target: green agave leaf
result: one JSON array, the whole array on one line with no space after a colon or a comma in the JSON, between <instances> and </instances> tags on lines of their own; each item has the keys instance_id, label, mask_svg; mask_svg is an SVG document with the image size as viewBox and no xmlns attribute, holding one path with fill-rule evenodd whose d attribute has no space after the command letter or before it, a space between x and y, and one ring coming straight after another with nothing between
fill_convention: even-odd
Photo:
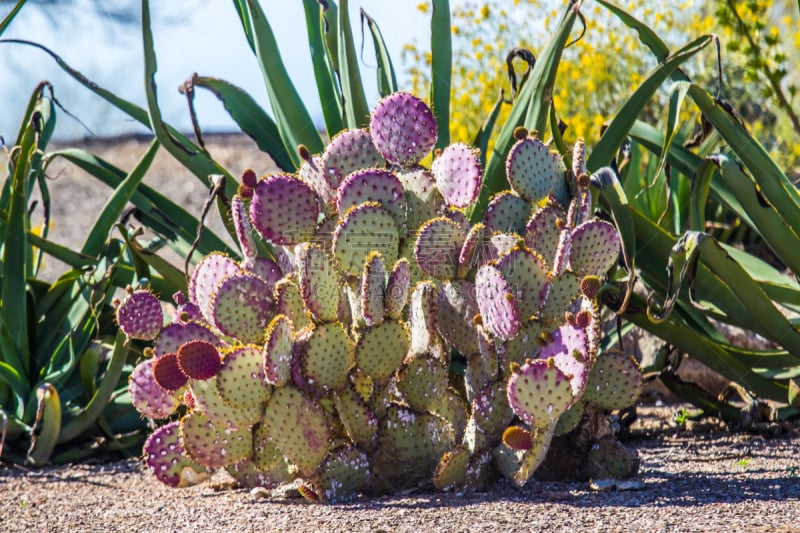
<instances>
[{"instance_id":1,"label":"green agave leaf","mask_svg":"<svg viewBox=\"0 0 800 533\"><path fill-rule=\"evenodd\" d=\"M194 86L206 89L213 93L223 104L226 110L241 130L255 141L259 149L267 153L281 170L292 173L298 169L282 142L276 123L271 118L245 90L224 80L211 77L197 76L193 78Z\"/></svg>"},{"instance_id":2,"label":"green agave leaf","mask_svg":"<svg viewBox=\"0 0 800 533\"><path fill-rule=\"evenodd\" d=\"M2 35L14 19L26 2L28 0L19 0L11 10L4 18L0 24L0 35Z\"/></svg>"},{"instance_id":3,"label":"green agave leaf","mask_svg":"<svg viewBox=\"0 0 800 533\"><path fill-rule=\"evenodd\" d=\"M793 278L779 271L768 263L736 247L720 243L728 254L744 268L748 275L758 282L766 294L773 300L782 304L792 306L800 306L800 284Z\"/></svg>"},{"instance_id":4,"label":"green agave leaf","mask_svg":"<svg viewBox=\"0 0 800 533\"><path fill-rule=\"evenodd\" d=\"M692 231L705 231L706 219L706 209L713 176L716 169L714 164L708 160L704 160L697 169L692 180L692 193L689 198L689 226Z\"/></svg>"},{"instance_id":5,"label":"green agave leaf","mask_svg":"<svg viewBox=\"0 0 800 533\"><path fill-rule=\"evenodd\" d=\"M599 4L605 7L620 19L624 24L637 31L640 41L648 47L655 56L659 63L663 63L669 54L669 49L656 33L648 26L628 13L623 9L611 3L604 0L596 0Z\"/></svg>"},{"instance_id":6,"label":"green agave leaf","mask_svg":"<svg viewBox=\"0 0 800 533\"><path fill-rule=\"evenodd\" d=\"M369 124L370 111L367 102L360 74L350 22L348 0L340 0L338 14L338 35L339 43L338 47L339 59L338 69L344 103L345 121L348 128L363 128Z\"/></svg>"},{"instance_id":7,"label":"green agave leaf","mask_svg":"<svg viewBox=\"0 0 800 533\"><path fill-rule=\"evenodd\" d=\"M495 128L496 123L502 107L505 103L504 96L504 91L501 89L499 96L488 115L482 124L480 129L473 140L472 145L480 150L480 154L481 168L485 168L489 142Z\"/></svg>"},{"instance_id":8,"label":"green agave leaf","mask_svg":"<svg viewBox=\"0 0 800 533\"><path fill-rule=\"evenodd\" d=\"M289 77L280 55L276 53L278 49L276 40L265 14L257 0L233 0L247 35L251 36L252 46L264 78L273 113L287 153L291 155L296 168L303 162L297 152L297 147L303 143L312 153L322 153L324 146L322 139L307 110Z\"/></svg>"},{"instance_id":9,"label":"green agave leaf","mask_svg":"<svg viewBox=\"0 0 800 533\"><path fill-rule=\"evenodd\" d=\"M438 133L436 148L443 149L450 144L450 101L452 77L452 42L449 0L434 0L432 4L431 35L432 62L431 67L431 94L430 98L433 112L436 120Z\"/></svg>"},{"instance_id":10,"label":"green agave leaf","mask_svg":"<svg viewBox=\"0 0 800 533\"><path fill-rule=\"evenodd\" d=\"M76 252L67 247L41 237L32 231L28 231L27 236L28 242L33 246L75 269L79 269L91 266L97 261L95 257Z\"/></svg>"},{"instance_id":11,"label":"green agave leaf","mask_svg":"<svg viewBox=\"0 0 800 533\"><path fill-rule=\"evenodd\" d=\"M160 147L160 142L156 138L134 168L116 188L90 230L81 251L84 255L95 256L101 251L113 228L133 194L143 180L153 161Z\"/></svg>"},{"instance_id":12,"label":"green agave leaf","mask_svg":"<svg viewBox=\"0 0 800 533\"><path fill-rule=\"evenodd\" d=\"M367 14L363 8L360 10L362 19L362 32L365 19L372 36L378 65L377 78L379 94L383 97L398 91L397 81L392 61L382 35L378 26L374 19Z\"/></svg>"},{"instance_id":13,"label":"green agave leaf","mask_svg":"<svg viewBox=\"0 0 800 533\"><path fill-rule=\"evenodd\" d=\"M158 290L153 284L153 276L148 276L151 280L151 286L162 298L174 294L177 290L186 294L187 288L187 282L183 271L156 254L144 247L134 238L132 238L125 228L120 226L119 228L123 235L132 255L163 276L166 287Z\"/></svg>"},{"instance_id":14,"label":"green agave leaf","mask_svg":"<svg viewBox=\"0 0 800 533\"><path fill-rule=\"evenodd\" d=\"M681 107L691 84L688 82L674 82L670 90L667 119L665 128L664 143L661 150L661 156L658 162L658 167L656 171L653 175L653 179L657 179L664 169L668 153L677 132L677 127L679 124Z\"/></svg>"},{"instance_id":15,"label":"green agave leaf","mask_svg":"<svg viewBox=\"0 0 800 533\"><path fill-rule=\"evenodd\" d=\"M17 418L21 418L23 414L26 399L30 394L30 389L26 377L17 369L5 362L0 361L0 381L6 384L13 393L13 400L10 405L11 411Z\"/></svg>"},{"instance_id":16,"label":"green agave leaf","mask_svg":"<svg viewBox=\"0 0 800 533\"><path fill-rule=\"evenodd\" d=\"M587 169L593 171L610 163L642 110L666 79L682 64L705 48L714 41L713 36L702 36L686 45L667 58L665 62L658 65L645 79L619 110L594 148L587 161Z\"/></svg>"},{"instance_id":17,"label":"green agave leaf","mask_svg":"<svg viewBox=\"0 0 800 533\"><path fill-rule=\"evenodd\" d=\"M344 129L341 91L337 82L334 65L326 39L327 23L324 14L324 6L317 0L303 0L311 55L315 79L327 132L330 138Z\"/></svg>"},{"instance_id":18,"label":"green agave leaf","mask_svg":"<svg viewBox=\"0 0 800 533\"><path fill-rule=\"evenodd\" d=\"M558 23L554 34L540 55L532 71L521 88L512 106L508 119L499 133L485 169L483 184L478 198L468 214L472 223L480 221L491 196L509 187L505 173L505 164L508 153L515 140L513 136L514 130L525 124L530 130L545 131L548 117L551 96L559 62L577 15L576 4L570 1Z\"/></svg>"}]
</instances>

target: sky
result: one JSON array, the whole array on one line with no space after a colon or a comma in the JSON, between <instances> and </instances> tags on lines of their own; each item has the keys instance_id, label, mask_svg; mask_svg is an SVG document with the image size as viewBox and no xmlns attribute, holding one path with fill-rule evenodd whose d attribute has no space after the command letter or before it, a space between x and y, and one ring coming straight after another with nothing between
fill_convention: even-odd
<instances>
[{"instance_id":1,"label":"sky","mask_svg":"<svg viewBox=\"0 0 800 533\"><path fill-rule=\"evenodd\" d=\"M156 79L159 89L159 103L166 120L182 130L190 130L186 100L176 89L193 73L221 78L245 88L265 109L269 107L261 71L248 46L231 0L189 0L185 2L167 2L162 0L151 2L156 50L159 68ZM75 7L53 6L45 12L31 5L24 8L3 36L36 41L50 48L96 83L140 105L145 106L141 35L138 25L121 25L102 15L96 17L88 5L93 0L77 0ZM81 122L58 111L57 137L64 140L96 135L103 136L146 131L66 75L44 52L18 45L0 44L0 134L8 141L16 137L23 111L32 91L40 80L51 80L58 101ZM307 41L304 13L301 0L260 0L276 35L282 57L301 97L318 123L322 123ZM361 40L359 8L363 9L378 22L390 52L402 87L402 46L411 41L428 48L430 27L429 15L419 12L416 1L352 0L350 7L354 36L358 45ZM205 90L198 90L195 102L203 131L229 131L237 128L217 100ZM368 30L362 72L371 104L378 101L371 41ZM9 4L1 4L0 19L5 15Z\"/></svg>"}]
</instances>

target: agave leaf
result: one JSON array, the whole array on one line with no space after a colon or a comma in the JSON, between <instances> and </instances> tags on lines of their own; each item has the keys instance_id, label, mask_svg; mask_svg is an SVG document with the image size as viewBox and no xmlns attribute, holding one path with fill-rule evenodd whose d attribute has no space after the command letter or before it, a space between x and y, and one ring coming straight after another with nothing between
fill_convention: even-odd
<instances>
[{"instance_id":1,"label":"agave leaf","mask_svg":"<svg viewBox=\"0 0 800 533\"><path fill-rule=\"evenodd\" d=\"M340 0L338 12L338 31L339 75L344 103L345 119L346 126L352 129L368 126L370 114L360 74L350 22L348 0Z\"/></svg>"},{"instance_id":2,"label":"agave leaf","mask_svg":"<svg viewBox=\"0 0 800 533\"><path fill-rule=\"evenodd\" d=\"M327 22L324 16L324 6L317 0L303 0L310 48L316 83L327 132L330 138L344 129L341 93L336 78L334 67L326 40Z\"/></svg>"},{"instance_id":3,"label":"agave leaf","mask_svg":"<svg viewBox=\"0 0 800 533\"><path fill-rule=\"evenodd\" d=\"M661 150L661 155L658 162L658 167L653 176L654 181L663 171L666 164L667 155L675 137L680 119L680 110L690 86L690 82L674 82L670 90L667 119L665 128L664 143Z\"/></svg>"},{"instance_id":4,"label":"agave leaf","mask_svg":"<svg viewBox=\"0 0 800 533\"><path fill-rule=\"evenodd\" d=\"M35 466L42 466L47 462L55 448L61 425L61 403L57 389L51 383L43 383L37 390L38 406L34 428L39 430L32 433L31 444L27 458L28 462Z\"/></svg>"},{"instance_id":5,"label":"agave leaf","mask_svg":"<svg viewBox=\"0 0 800 533\"><path fill-rule=\"evenodd\" d=\"M280 55L275 52L278 48L276 40L265 14L257 0L233 0L246 33L252 37L252 46L264 78L271 107L287 153L291 155L296 167L300 166L302 161L296 151L298 146L303 144L313 153L321 153L324 147L321 137L307 110L289 77Z\"/></svg>"},{"instance_id":6,"label":"agave leaf","mask_svg":"<svg viewBox=\"0 0 800 533\"><path fill-rule=\"evenodd\" d=\"M650 73L631 96L626 101L617 113L593 150L587 161L587 169L593 171L610 163L642 110L666 79L682 64L694 56L714 41L713 36L707 35L694 40L670 56Z\"/></svg>"},{"instance_id":7,"label":"agave leaf","mask_svg":"<svg viewBox=\"0 0 800 533\"><path fill-rule=\"evenodd\" d=\"M0 34L1 36L19 12L26 2L28 0L19 0L11 10L4 18L0 24Z\"/></svg>"},{"instance_id":8,"label":"agave leaf","mask_svg":"<svg viewBox=\"0 0 800 533\"><path fill-rule=\"evenodd\" d=\"M179 291L185 293L187 289L187 282L183 271L162 258L162 257L144 247L134 238L129 234L125 228L120 226L119 228L122 233L125 240L129 247L131 254L163 276L164 280L170 286L168 290L152 288L159 294L163 296L169 295ZM152 286L152 276L151 278L151 288Z\"/></svg>"},{"instance_id":9,"label":"agave leaf","mask_svg":"<svg viewBox=\"0 0 800 533\"><path fill-rule=\"evenodd\" d=\"M716 169L713 163L708 160L704 160L700 165L695 172L692 182L692 193L689 198L689 228L694 231L705 231L706 216L705 215L711 183Z\"/></svg>"},{"instance_id":10,"label":"agave leaf","mask_svg":"<svg viewBox=\"0 0 800 533\"><path fill-rule=\"evenodd\" d=\"M770 264L736 247L721 243L728 254L732 256L753 279L759 283L762 289L771 299L784 305L796 307L800 306L800 284L793 278L777 270Z\"/></svg>"},{"instance_id":11,"label":"agave leaf","mask_svg":"<svg viewBox=\"0 0 800 533\"><path fill-rule=\"evenodd\" d=\"M362 30L365 19L371 33L376 54L378 68L377 71L377 78L379 94L383 97L398 91L397 81L392 61L382 35L378 26L374 19L367 14L362 7L361 11L362 23Z\"/></svg>"},{"instance_id":12,"label":"agave leaf","mask_svg":"<svg viewBox=\"0 0 800 533\"><path fill-rule=\"evenodd\" d=\"M90 230L81 251L83 254L93 256L99 253L129 200L145 176L153 161L160 147L160 142L156 138L134 168L116 188Z\"/></svg>"},{"instance_id":13,"label":"agave leaf","mask_svg":"<svg viewBox=\"0 0 800 533\"><path fill-rule=\"evenodd\" d=\"M656 57L656 59L662 64L669 54L669 49L656 33L648 26L628 13L623 9L605 0L596 0L599 4L605 7L618 17L624 23L631 28L637 31L640 41L647 46Z\"/></svg>"},{"instance_id":14,"label":"agave leaf","mask_svg":"<svg viewBox=\"0 0 800 533\"><path fill-rule=\"evenodd\" d=\"M436 148L443 149L450 144L450 104L452 72L452 42L449 0L432 0L431 37L432 62L431 67L431 94L430 98L433 112L436 120L438 133Z\"/></svg>"},{"instance_id":15,"label":"agave leaf","mask_svg":"<svg viewBox=\"0 0 800 533\"><path fill-rule=\"evenodd\" d=\"M21 374L19 370L4 361L0 361L0 383L5 383L13 393L13 397L10 403L11 410L17 418L21 418L23 414L26 399L30 393L30 389L26 377Z\"/></svg>"},{"instance_id":16,"label":"agave leaf","mask_svg":"<svg viewBox=\"0 0 800 533\"><path fill-rule=\"evenodd\" d=\"M95 257L76 252L67 247L41 237L32 231L28 231L27 235L27 239L30 244L45 253L75 269L87 268L97 262Z\"/></svg>"},{"instance_id":17,"label":"agave leaf","mask_svg":"<svg viewBox=\"0 0 800 533\"><path fill-rule=\"evenodd\" d=\"M480 221L490 198L495 194L507 188L508 184L505 173L505 164L508 153L515 141L513 134L515 129L525 124L530 129L535 129L541 132L545 131L552 91L559 62L577 15L577 3L570 2L558 23L554 34L540 55L532 71L521 88L511 108L508 119L499 133L485 170L483 184L479 195L468 216L473 223Z\"/></svg>"},{"instance_id":18,"label":"agave leaf","mask_svg":"<svg viewBox=\"0 0 800 533\"><path fill-rule=\"evenodd\" d=\"M217 78L201 76L193 77L193 86L204 88L210 91L221 101L231 117L243 132L255 141L260 150L267 153L281 170L288 172L294 172L297 168L282 142L277 126L272 119L247 92L241 88L226 81Z\"/></svg>"},{"instance_id":19,"label":"agave leaf","mask_svg":"<svg viewBox=\"0 0 800 533\"><path fill-rule=\"evenodd\" d=\"M482 124L472 143L473 146L480 150L480 154L481 168L485 168L489 141L494 131L498 116L504 103L504 91L501 89L499 96L486 118Z\"/></svg>"}]
</instances>

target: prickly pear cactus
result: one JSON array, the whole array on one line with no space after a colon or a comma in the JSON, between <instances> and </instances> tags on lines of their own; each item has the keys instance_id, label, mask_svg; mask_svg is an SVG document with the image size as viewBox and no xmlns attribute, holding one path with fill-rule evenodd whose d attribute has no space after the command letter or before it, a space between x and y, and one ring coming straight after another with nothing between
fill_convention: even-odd
<instances>
[{"instance_id":1,"label":"prickly pear cactus","mask_svg":"<svg viewBox=\"0 0 800 533\"><path fill-rule=\"evenodd\" d=\"M195 265L187 295L176 295L177 313L166 325L156 300L146 291L132 291L118 309L119 324L132 339L154 339L153 356L138 365L131 378L131 398L145 417L169 420L147 443L145 457L159 480L176 487L200 481L210 469L224 468L242 485L274 487L293 480L308 499L323 502L347 501L358 495L383 493L424 485L445 489L481 486L499 474L523 485L547 458L552 438L564 439L578 431L588 412L603 415L634 402L641 380L635 363L618 354L598 354L599 320L597 297L607 271L616 265L620 242L614 226L592 218L586 172L574 176L546 144L522 131L507 160L510 189L493 197L482 222L470 225L464 211L478 197L482 176L479 153L460 143L436 153L430 170L419 165L436 143L436 124L429 106L413 95L398 92L380 101L366 130L348 130L334 137L322 155L298 149L305 162L296 175L272 174L259 179L249 170L230 205L243 260L212 253ZM629 476L615 456L606 471ZM587 460L600 472L605 455L594 453ZM574 159L583 161L583 144L577 145Z\"/></svg>"}]
</instances>

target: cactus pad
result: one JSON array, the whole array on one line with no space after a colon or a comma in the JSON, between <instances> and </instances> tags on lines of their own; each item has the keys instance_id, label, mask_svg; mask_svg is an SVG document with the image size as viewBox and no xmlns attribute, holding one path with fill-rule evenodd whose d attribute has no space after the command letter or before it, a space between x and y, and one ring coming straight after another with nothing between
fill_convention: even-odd
<instances>
[{"instance_id":1,"label":"cactus pad","mask_svg":"<svg viewBox=\"0 0 800 533\"><path fill-rule=\"evenodd\" d=\"M330 452L320 467L318 475L313 476L312 484L314 491L322 502L333 503L339 503L353 500L368 483L371 474L367 456L363 451L351 446L337 448Z\"/></svg>"},{"instance_id":2,"label":"cactus pad","mask_svg":"<svg viewBox=\"0 0 800 533\"><path fill-rule=\"evenodd\" d=\"M405 327L402 323L394 321L386 321L379 325L368 328L362 333L355 350L356 365L375 381L380 382L387 380L403 361L409 349L409 334Z\"/></svg>"},{"instance_id":3,"label":"cactus pad","mask_svg":"<svg viewBox=\"0 0 800 533\"><path fill-rule=\"evenodd\" d=\"M204 467L195 463L186 456L179 440L179 421L174 421L155 430L148 438L143 447L146 463L153 474L163 483L172 487L185 487L199 484L209 476L208 470Z\"/></svg>"},{"instance_id":4,"label":"cactus pad","mask_svg":"<svg viewBox=\"0 0 800 533\"><path fill-rule=\"evenodd\" d=\"M334 405L347 435L355 444L369 449L374 443L378 427L378 420L370 410L359 394L349 386L341 391L334 394Z\"/></svg>"},{"instance_id":5,"label":"cactus pad","mask_svg":"<svg viewBox=\"0 0 800 533\"><path fill-rule=\"evenodd\" d=\"M212 296L218 285L225 277L240 272L241 268L234 260L221 253L211 253L200 261L194 270L190 279L188 288L190 301L196 304L207 320L211 321L210 306Z\"/></svg>"},{"instance_id":6,"label":"cactus pad","mask_svg":"<svg viewBox=\"0 0 800 533\"><path fill-rule=\"evenodd\" d=\"M160 387L168 391L176 391L182 388L187 383L188 377L181 371L178 361L178 357L176 353L161 356L153 360L152 371L154 380Z\"/></svg>"},{"instance_id":7,"label":"cactus pad","mask_svg":"<svg viewBox=\"0 0 800 533\"><path fill-rule=\"evenodd\" d=\"M563 321L564 315L570 308L577 298L581 295L580 286L580 278L571 272L564 272L562 275L552 278L549 293L545 307L542 311L541 317L546 323L553 322L559 323Z\"/></svg>"},{"instance_id":8,"label":"cactus pad","mask_svg":"<svg viewBox=\"0 0 800 533\"><path fill-rule=\"evenodd\" d=\"M353 352L347 334L342 326L337 323L323 323L313 330L303 346L301 364L303 384L298 384L323 393L329 390L339 390L346 385L348 372L353 365Z\"/></svg>"},{"instance_id":9,"label":"cactus pad","mask_svg":"<svg viewBox=\"0 0 800 533\"><path fill-rule=\"evenodd\" d=\"M440 460L436 469L433 480L435 487L440 490L444 490L465 484L470 460L468 449L465 446L461 445L445 453Z\"/></svg>"},{"instance_id":10,"label":"cactus pad","mask_svg":"<svg viewBox=\"0 0 800 533\"><path fill-rule=\"evenodd\" d=\"M194 340L183 344L177 351L178 363L182 372L191 379L200 380L204 380L209 379L215 376L221 365L220 353L214 345L206 341L200 340Z\"/></svg>"},{"instance_id":11,"label":"cactus pad","mask_svg":"<svg viewBox=\"0 0 800 533\"><path fill-rule=\"evenodd\" d=\"M519 305L520 319L525 322L537 315L547 299L550 288L550 282L547 268L541 258L526 248L517 248L500 257L496 264L497 268L502 274Z\"/></svg>"},{"instance_id":12,"label":"cactus pad","mask_svg":"<svg viewBox=\"0 0 800 533\"><path fill-rule=\"evenodd\" d=\"M397 374L397 388L411 408L419 412L429 411L441 404L448 389L448 369L441 360L428 354L420 354L408 358Z\"/></svg>"},{"instance_id":13,"label":"cactus pad","mask_svg":"<svg viewBox=\"0 0 800 533\"><path fill-rule=\"evenodd\" d=\"M290 464L297 466L302 473L312 473L322 462L327 452L330 439L327 421L321 409L297 390L291 387L282 387L275 390L265 410L263 424L274 443Z\"/></svg>"},{"instance_id":14,"label":"cactus pad","mask_svg":"<svg viewBox=\"0 0 800 533\"><path fill-rule=\"evenodd\" d=\"M578 398L582 393L587 383L590 357L588 337L584 328L580 328L570 324L564 324L547 336L547 340L538 355L538 359L545 359L552 358L554 365L569 379L573 396Z\"/></svg>"},{"instance_id":15,"label":"cactus pad","mask_svg":"<svg viewBox=\"0 0 800 533\"><path fill-rule=\"evenodd\" d=\"M536 204L552 193L563 206L569 202L569 191L566 179L566 169L560 155L552 152L547 146L537 139L526 138L519 141L511 148L506 163L506 169L508 181L514 191L520 196L532 204Z\"/></svg>"},{"instance_id":16,"label":"cactus pad","mask_svg":"<svg viewBox=\"0 0 800 533\"><path fill-rule=\"evenodd\" d=\"M321 200L327 213L335 211L336 189L339 183L337 175L327 176L325 174L322 156L314 156L303 162L298 171L298 178L314 190Z\"/></svg>"},{"instance_id":17,"label":"cactus pad","mask_svg":"<svg viewBox=\"0 0 800 533\"><path fill-rule=\"evenodd\" d=\"M405 307L408 302L411 277L409 263L407 259L403 258L396 262L388 278L386 287L384 305L385 313L389 318L396 319L400 319Z\"/></svg>"},{"instance_id":18,"label":"cactus pad","mask_svg":"<svg viewBox=\"0 0 800 533\"><path fill-rule=\"evenodd\" d=\"M539 338L543 331L543 326L541 322L537 321L530 321L522 326L518 335L510 340L506 341L503 353L503 358L502 369L507 373L512 362L519 365L523 365L526 359L533 359L537 357L541 349Z\"/></svg>"},{"instance_id":19,"label":"cactus pad","mask_svg":"<svg viewBox=\"0 0 800 533\"><path fill-rule=\"evenodd\" d=\"M282 174L277 174L266 177L258 183L251 201L250 214L253 226L263 238L277 245L294 245L309 240L316 229L319 212L319 204L317 195L308 185L293 176Z\"/></svg>"},{"instance_id":20,"label":"cactus pad","mask_svg":"<svg viewBox=\"0 0 800 533\"><path fill-rule=\"evenodd\" d=\"M294 345L294 337L291 319L282 314L274 317L267 329L267 338L263 350L263 362L265 379L267 383L277 386L284 386L291 377L291 369Z\"/></svg>"},{"instance_id":21,"label":"cactus pad","mask_svg":"<svg viewBox=\"0 0 800 533\"><path fill-rule=\"evenodd\" d=\"M526 227L524 236L526 245L542 257L550 268L552 268L556 254L560 233L559 221L566 221L566 214L561 206L554 201L552 201L537 211L530 219Z\"/></svg>"},{"instance_id":22,"label":"cactus pad","mask_svg":"<svg viewBox=\"0 0 800 533\"><path fill-rule=\"evenodd\" d=\"M559 416L571 406L574 400L569 379L553 364L552 360L537 359L522 366L518 373L514 373L508 381L507 390L509 403L514 412L526 423L534 427L542 428L555 423Z\"/></svg>"},{"instance_id":23,"label":"cactus pad","mask_svg":"<svg viewBox=\"0 0 800 533\"><path fill-rule=\"evenodd\" d=\"M397 260L399 239L398 229L391 215L374 202L368 202L352 208L344 215L344 219L338 224L335 232L333 245L335 257L345 272L353 277L362 275L365 260L371 251L378 251L386 263L392 264Z\"/></svg>"},{"instance_id":24,"label":"cactus pad","mask_svg":"<svg viewBox=\"0 0 800 533\"><path fill-rule=\"evenodd\" d=\"M263 340L264 333L272 314L272 292L270 286L260 278L250 274L241 273L228 276L221 281L217 289L212 296L211 306L213 323L223 334L237 339L245 343L257 343Z\"/></svg>"},{"instance_id":25,"label":"cactus pad","mask_svg":"<svg viewBox=\"0 0 800 533\"><path fill-rule=\"evenodd\" d=\"M409 231L417 230L425 221L435 217L442 202L441 196L436 186L435 179L429 171L421 166L408 169L398 169L395 173L402 183L405 192L406 208L406 226Z\"/></svg>"},{"instance_id":26,"label":"cactus pad","mask_svg":"<svg viewBox=\"0 0 800 533\"><path fill-rule=\"evenodd\" d=\"M367 326L377 325L383 322L385 312L384 305L386 272L380 253L374 252L366 257L363 273L361 280L361 307L364 320Z\"/></svg>"},{"instance_id":27,"label":"cactus pad","mask_svg":"<svg viewBox=\"0 0 800 533\"><path fill-rule=\"evenodd\" d=\"M246 459L239 462L226 466L225 469L230 476L237 482L238 486L249 489L260 487L267 489L276 489L279 485L291 481L291 477L288 471L287 465L283 462L272 469L264 471L259 469L252 459Z\"/></svg>"},{"instance_id":28,"label":"cactus pad","mask_svg":"<svg viewBox=\"0 0 800 533\"><path fill-rule=\"evenodd\" d=\"M421 270L427 275L437 279L452 279L456 276L460 251L467 234L461 225L445 217L439 217L429 221L420 228L414 250L416 260Z\"/></svg>"},{"instance_id":29,"label":"cactus pad","mask_svg":"<svg viewBox=\"0 0 800 533\"><path fill-rule=\"evenodd\" d=\"M125 335L134 339L151 340L156 338L163 325L163 312L158 298L147 290L137 290L131 292L123 302L116 308L116 320Z\"/></svg>"},{"instance_id":30,"label":"cactus pad","mask_svg":"<svg viewBox=\"0 0 800 533\"><path fill-rule=\"evenodd\" d=\"M234 226L237 239L243 255L249 262L256 258L257 252L256 243L253 236L252 227L246 205L241 196L237 194L231 200L231 215Z\"/></svg>"},{"instance_id":31,"label":"cactus pad","mask_svg":"<svg viewBox=\"0 0 800 533\"><path fill-rule=\"evenodd\" d=\"M584 396L585 400L606 409L612 410L623 409L634 404L638 398L641 391L642 381L642 373L636 361L632 358L619 351L608 351L598 357L590 372Z\"/></svg>"},{"instance_id":32,"label":"cactus pad","mask_svg":"<svg viewBox=\"0 0 800 533\"><path fill-rule=\"evenodd\" d=\"M475 284L477 300L483 324L494 336L501 340L511 339L517 335L521 324L519 305L508 283L498 269L491 265L484 265L477 271Z\"/></svg>"},{"instance_id":33,"label":"cactus pad","mask_svg":"<svg viewBox=\"0 0 800 533\"><path fill-rule=\"evenodd\" d=\"M370 123L370 131L374 145L388 162L404 167L409 167L418 163L433 147L436 141L437 133L436 123L432 112L428 105L414 95L398 92L383 98L377 105L373 111Z\"/></svg>"},{"instance_id":34,"label":"cactus pad","mask_svg":"<svg viewBox=\"0 0 800 533\"><path fill-rule=\"evenodd\" d=\"M258 348L250 346L236 348L224 355L222 365L216 377L218 391L223 400L232 407L243 408L256 407L264 404L268 400L271 389L265 380L262 354Z\"/></svg>"},{"instance_id":35,"label":"cactus pad","mask_svg":"<svg viewBox=\"0 0 800 533\"><path fill-rule=\"evenodd\" d=\"M478 341L478 333L474 323L474 318L480 312L475 296L475 285L467 280L455 280L442 284L437 301L437 320L438 330L441 336L463 355L467 356L479 352Z\"/></svg>"},{"instance_id":36,"label":"cactus pad","mask_svg":"<svg viewBox=\"0 0 800 533\"><path fill-rule=\"evenodd\" d=\"M339 306L339 281L329 256L323 249L315 244L302 245L298 253L298 264L300 293L306 307L317 320L324 321L336 320Z\"/></svg>"},{"instance_id":37,"label":"cactus pad","mask_svg":"<svg viewBox=\"0 0 800 533\"><path fill-rule=\"evenodd\" d=\"M559 418L555 428L555 435L558 436L566 434L577 428L581 421L585 410L585 401L579 401L573 405L563 414Z\"/></svg>"},{"instance_id":38,"label":"cactus pad","mask_svg":"<svg viewBox=\"0 0 800 533\"><path fill-rule=\"evenodd\" d=\"M252 455L252 433L249 428L238 430L219 430L205 414L193 412L186 415L180 422L180 437L188 456L199 464L211 468L226 466L240 461Z\"/></svg>"},{"instance_id":39,"label":"cactus pad","mask_svg":"<svg viewBox=\"0 0 800 533\"><path fill-rule=\"evenodd\" d=\"M331 139L322 156L323 170L328 181L338 187L346 177L353 172L362 169L381 166L383 162L373 143L369 132L362 129L351 129L340 132Z\"/></svg>"},{"instance_id":40,"label":"cactus pad","mask_svg":"<svg viewBox=\"0 0 800 533\"><path fill-rule=\"evenodd\" d=\"M504 432L502 438L503 444L514 450L526 451L531 449L533 445L532 436L529 431L519 426L509 426Z\"/></svg>"},{"instance_id":41,"label":"cactus pad","mask_svg":"<svg viewBox=\"0 0 800 533\"><path fill-rule=\"evenodd\" d=\"M457 278L466 278L470 271L488 262L488 239L489 233L486 227L481 223L476 223L470 230L465 238L458 257L458 261Z\"/></svg>"},{"instance_id":42,"label":"cactus pad","mask_svg":"<svg viewBox=\"0 0 800 533\"><path fill-rule=\"evenodd\" d=\"M409 318L411 342L410 353L424 353L440 343L438 339L436 301L438 292L436 286L430 281L417 283L411 296L409 310Z\"/></svg>"},{"instance_id":43,"label":"cactus pad","mask_svg":"<svg viewBox=\"0 0 800 533\"><path fill-rule=\"evenodd\" d=\"M149 418L159 419L167 417L173 413L180 403L179 398L175 395L159 386L153 376L154 359L148 359L138 364L131 374L129 384L129 391L131 402L139 413Z\"/></svg>"},{"instance_id":44,"label":"cactus pad","mask_svg":"<svg viewBox=\"0 0 800 533\"><path fill-rule=\"evenodd\" d=\"M581 277L590 275L601 276L617 263L620 246L620 237L615 227L610 223L599 220L591 220L580 225L573 230L571 250L569 260L569 268Z\"/></svg>"},{"instance_id":45,"label":"cactus pad","mask_svg":"<svg viewBox=\"0 0 800 533\"><path fill-rule=\"evenodd\" d=\"M502 433L514 417L509 405L504 382L499 381L485 387L483 391L472 401L473 420L479 431L484 435L485 445L491 446L501 439Z\"/></svg>"},{"instance_id":46,"label":"cactus pad","mask_svg":"<svg viewBox=\"0 0 800 533\"><path fill-rule=\"evenodd\" d=\"M405 226L405 202L403 186L395 174L388 170L375 168L369 168L356 171L349 175L339 187L337 195L337 209L340 214L346 213L349 209L365 202L376 202L392 216L398 228Z\"/></svg>"},{"instance_id":47,"label":"cactus pad","mask_svg":"<svg viewBox=\"0 0 800 533\"><path fill-rule=\"evenodd\" d=\"M260 420L263 409L263 405L257 405L245 407L235 407L226 402L220 394L216 378L205 380L191 380L189 390L193 398L195 412L199 412L207 416L216 427L227 430L236 430L251 427Z\"/></svg>"},{"instance_id":48,"label":"cactus pad","mask_svg":"<svg viewBox=\"0 0 800 533\"><path fill-rule=\"evenodd\" d=\"M463 208L469 206L477 197L481 186L482 172L479 157L475 150L462 143L454 143L445 148L432 164L431 171L435 178L437 186L447 204L451 206Z\"/></svg>"},{"instance_id":49,"label":"cactus pad","mask_svg":"<svg viewBox=\"0 0 800 533\"><path fill-rule=\"evenodd\" d=\"M526 226L530 218L531 204L522 198L511 192L501 192L493 197L486 208L483 218L483 223L490 233L498 232L515 233L519 235L524 235Z\"/></svg>"}]
</instances>

